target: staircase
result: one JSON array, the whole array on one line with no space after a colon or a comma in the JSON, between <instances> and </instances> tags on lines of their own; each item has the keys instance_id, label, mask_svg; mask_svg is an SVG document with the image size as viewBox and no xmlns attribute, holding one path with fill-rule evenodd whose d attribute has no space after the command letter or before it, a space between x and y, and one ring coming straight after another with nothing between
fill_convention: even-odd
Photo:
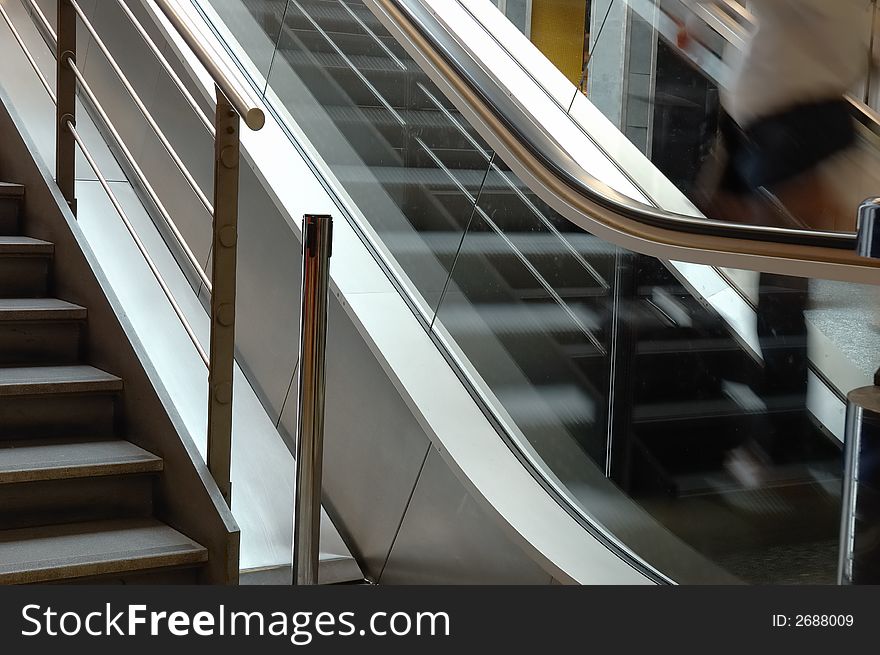
<instances>
[{"instance_id":1,"label":"staircase","mask_svg":"<svg viewBox=\"0 0 880 655\"><path fill-rule=\"evenodd\" d=\"M190 583L198 581L198 570L208 559L208 550L155 517L154 497L157 478L163 475L163 459L126 440L121 398L125 391L123 379L88 365L89 344L84 340L88 309L52 296L54 244L20 235L20 216L25 190L21 185L1 184L0 189L0 583L11 584L99 581L103 583Z\"/></svg>"}]
</instances>

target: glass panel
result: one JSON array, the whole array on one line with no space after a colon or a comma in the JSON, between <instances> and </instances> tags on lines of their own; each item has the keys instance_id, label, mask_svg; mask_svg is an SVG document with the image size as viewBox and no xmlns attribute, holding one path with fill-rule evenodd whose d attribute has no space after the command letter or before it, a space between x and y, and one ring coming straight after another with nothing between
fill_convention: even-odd
<instances>
[{"instance_id":1,"label":"glass panel","mask_svg":"<svg viewBox=\"0 0 880 655\"><path fill-rule=\"evenodd\" d=\"M617 250L587 234L571 232L571 225L548 210L507 168L494 165L489 174L436 321L483 377L484 381L541 458L555 463L552 469L557 472L577 462L571 456L582 451L604 467L607 425L607 367L604 363L610 348L608 319Z\"/></svg>"},{"instance_id":2,"label":"glass panel","mask_svg":"<svg viewBox=\"0 0 880 655\"><path fill-rule=\"evenodd\" d=\"M575 228L522 188L506 168L493 164L434 327L453 346L489 403L498 403L521 447L585 514L597 521L647 562L678 582L835 583L841 494L841 447L845 393L870 381L879 363L880 288L659 261L615 248Z\"/></svg>"},{"instance_id":3,"label":"glass panel","mask_svg":"<svg viewBox=\"0 0 880 655\"><path fill-rule=\"evenodd\" d=\"M214 9L221 22L239 44L256 69L250 72L261 81L267 78L278 40L286 7L286 0L206 0L208 4Z\"/></svg>"},{"instance_id":4,"label":"glass panel","mask_svg":"<svg viewBox=\"0 0 880 655\"><path fill-rule=\"evenodd\" d=\"M492 156L490 150L361 2L334 0L293 0L289 6L276 60L270 75L270 90L295 120L420 295L426 315L433 315Z\"/></svg>"}]
</instances>

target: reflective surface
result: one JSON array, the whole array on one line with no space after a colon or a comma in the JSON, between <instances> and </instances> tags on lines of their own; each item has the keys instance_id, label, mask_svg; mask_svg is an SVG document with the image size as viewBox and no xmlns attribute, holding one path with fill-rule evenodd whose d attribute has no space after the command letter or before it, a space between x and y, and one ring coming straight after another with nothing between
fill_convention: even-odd
<instances>
[{"instance_id":1,"label":"reflective surface","mask_svg":"<svg viewBox=\"0 0 880 655\"><path fill-rule=\"evenodd\" d=\"M268 78L267 100L294 120L319 162L398 272L427 325L446 346L511 443L581 518L589 519L667 577L680 582L834 582L840 501L842 394L862 384L880 360L877 347L876 289L662 262L622 250L575 228L534 195L473 131L361 2L354 0L293 0L245 3L268 35L279 34ZM701 145L674 102L665 122L629 126L632 139L678 153L663 170L684 190L700 167ZM670 75L684 78L693 71L670 59ZM614 7L607 5L606 31L614 22ZM687 109L700 118L708 115L702 105ZM599 60L602 43L597 33L594 56ZM635 100L625 115L638 116Z\"/></svg>"}]
</instances>

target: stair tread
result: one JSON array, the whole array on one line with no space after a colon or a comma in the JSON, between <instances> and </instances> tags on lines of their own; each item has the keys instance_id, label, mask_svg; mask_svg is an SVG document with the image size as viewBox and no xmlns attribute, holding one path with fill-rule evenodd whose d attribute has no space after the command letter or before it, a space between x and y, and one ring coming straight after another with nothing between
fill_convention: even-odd
<instances>
[{"instance_id":1,"label":"stair tread","mask_svg":"<svg viewBox=\"0 0 880 655\"><path fill-rule=\"evenodd\" d=\"M121 440L83 440L44 440L19 442L13 445L0 443L0 484L141 473L162 471L163 459L127 441Z\"/></svg>"},{"instance_id":2,"label":"stair tread","mask_svg":"<svg viewBox=\"0 0 880 655\"><path fill-rule=\"evenodd\" d=\"M54 251L54 244L43 240L20 236L0 236L0 255L17 254L42 254L51 255Z\"/></svg>"},{"instance_id":3,"label":"stair tread","mask_svg":"<svg viewBox=\"0 0 880 655\"><path fill-rule=\"evenodd\" d=\"M21 184L5 182L0 182L0 197L5 198L20 198L24 196L25 190L25 186Z\"/></svg>"},{"instance_id":4,"label":"stair tread","mask_svg":"<svg viewBox=\"0 0 880 655\"><path fill-rule=\"evenodd\" d=\"M0 368L0 396L26 395L44 393L105 392L121 391L123 386L122 380L111 374L90 366L82 365L56 366L9 368Z\"/></svg>"},{"instance_id":5,"label":"stair tread","mask_svg":"<svg viewBox=\"0 0 880 655\"><path fill-rule=\"evenodd\" d=\"M14 298L10 299L0 299L0 321L15 321L41 319L48 319L59 320L63 319L74 320L82 320L86 318L87 311L84 307L55 298Z\"/></svg>"},{"instance_id":6,"label":"stair tread","mask_svg":"<svg viewBox=\"0 0 880 655\"><path fill-rule=\"evenodd\" d=\"M207 561L208 555L204 547L170 527L154 519L132 519L89 522L0 531L0 584L17 584L43 582L107 574L142 571L159 568L199 564Z\"/></svg>"}]
</instances>

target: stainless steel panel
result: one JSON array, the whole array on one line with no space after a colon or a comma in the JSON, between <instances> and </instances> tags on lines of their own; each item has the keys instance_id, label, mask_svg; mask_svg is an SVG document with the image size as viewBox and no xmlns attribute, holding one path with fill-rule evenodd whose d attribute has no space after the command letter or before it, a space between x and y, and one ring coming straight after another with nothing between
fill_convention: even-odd
<instances>
[{"instance_id":1,"label":"stainless steel panel","mask_svg":"<svg viewBox=\"0 0 880 655\"><path fill-rule=\"evenodd\" d=\"M114 156L106 146L96 126L90 118L81 100L77 100L77 130L90 146L92 154L106 179L110 181L120 181L126 179ZM97 181L97 177L81 151L77 148L76 159L76 180L82 180Z\"/></svg>"},{"instance_id":2,"label":"stainless steel panel","mask_svg":"<svg viewBox=\"0 0 880 655\"><path fill-rule=\"evenodd\" d=\"M301 245L248 166L242 168L238 255L238 284L236 340L239 357L274 423L278 422L296 364L299 335L299 313Z\"/></svg>"},{"instance_id":3,"label":"stainless steel panel","mask_svg":"<svg viewBox=\"0 0 880 655\"><path fill-rule=\"evenodd\" d=\"M84 67L87 63L88 55L92 48L92 40L91 36L81 21L78 25L78 60ZM98 4L98 0L78 0L79 4L86 16L91 19L96 15ZM56 1L51 3L55 5ZM54 11L54 5L52 10Z\"/></svg>"},{"instance_id":4,"label":"stainless steel panel","mask_svg":"<svg viewBox=\"0 0 880 655\"><path fill-rule=\"evenodd\" d=\"M448 467L437 451L432 448L429 454L386 567L379 584L551 584L552 577L542 569L503 532L498 523L479 506Z\"/></svg>"},{"instance_id":5,"label":"stainless steel panel","mask_svg":"<svg viewBox=\"0 0 880 655\"><path fill-rule=\"evenodd\" d=\"M336 299L330 302L327 365L327 401L325 421L324 472L325 505L368 577L378 579L387 558L429 446L428 438ZM282 417L282 426L290 436L294 434L296 415L296 388L294 384Z\"/></svg>"},{"instance_id":6,"label":"stainless steel panel","mask_svg":"<svg viewBox=\"0 0 880 655\"><path fill-rule=\"evenodd\" d=\"M149 132L144 139L144 146L139 161L141 167L162 199L165 206L186 241L200 263L208 270L211 241L211 218L204 206L193 193L190 186L180 175L179 171L161 143Z\"/></svg>"},{"instance_id":7,"label":"stainless steel panel","mask_svg":"<svg viewBox=\"0 0 880 655\"><path fill-rule=\"evenodd\" d=\"M160 70L154 92L149 100L144 99L154 118L205 195L210 199L213 182L213 139L202 122L195 114L180 92L175 84L164 70ZM213 117L213 107L208 117Z\"/></svg>"},{"instance_id":8,"label":"stainless steel panel","mask_svg":"<svg viewBox=\"0 0 880 655\"><path fill-rule=\"evenodd\" d=\"M152 97L158 75L158 68L146 45L123 22L124 18L114 3L104 1L92 17L93 25L132 85L143 99ZM141 114L110 65L106 57L97 46L93 45L85 62L81 67L87 80L129 148L137 156L147 127Z\"/></svg>"},{"instance_id":9,"label":"stainless steel panel","mask_svg":"<svg viewBox=\"0 0 880 655\"><path fill-rule=\"evenodd\" d=\"M155 82L158 66L148 47L138 35L125 16L115 0L102 0L97 6L90 18L93 26L135 89L142 93L142 99L149 105L152 97L147 93ZM89 56L102 52L97 44L90 44Z\"/></svg>"},{"instance_id":10,"label":"stainless steel panel","mask_svg":"<svg viewBox=\"0 0 880 655\"><path fill-rule=\"evenodd\" d=\"M149 12L145 9L144 4L141 0L123 0L125 4L132 12L153 40L162 50L166 50L165 43L165 39L161 31L155 24L151 18ZM121 21L116 25L120 29L131 24L121 9L117 9L122 17ZM118 0L102 0L101 4L114 5L118 5ZM139 41L141 37L137 37Z\"/></svg>"}]
</instances>

